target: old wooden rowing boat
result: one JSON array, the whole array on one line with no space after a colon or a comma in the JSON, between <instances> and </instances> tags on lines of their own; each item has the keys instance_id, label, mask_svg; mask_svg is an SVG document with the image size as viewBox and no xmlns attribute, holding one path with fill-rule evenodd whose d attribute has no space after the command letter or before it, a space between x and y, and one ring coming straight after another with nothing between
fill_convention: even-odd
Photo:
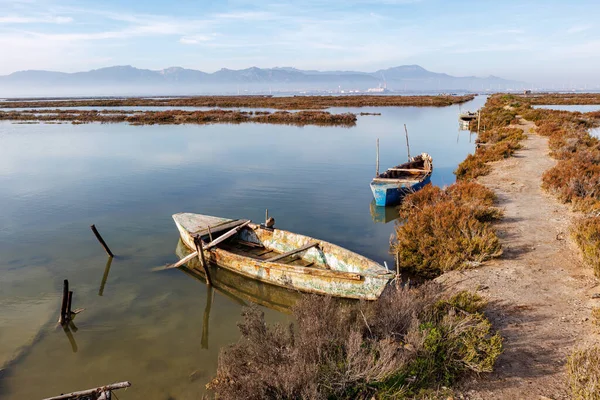
<instances>
[{"instance_id":1,"label":"old wooden rowing boat","mask_svg":"<svg viewBox=\"0 0 600 400\"><path fill-rule=\"evenodd\" d=\"M377 206L386 206L398 204L407 193L417 191L430 182L433 167L431 155L423 153L412 158L406 163L393 167L378 175L373 179L370 185Z\"/></svg>"},{"instance_id":2,"label":"old wooden rowing boat","mask_svg":"<svg viewBox=\"0 0 600 400\"><path fill-rule=\"evenodd\" d=\"M220 267L256 280L299 291L348 298L374 300L379 297L386 285L396 274L379 264L365 257L331 243L310 237L278 229L266 228L246 220L236 220L189 213L177 213L173 217L183 242L191 250L196 251L195 239L202 239L205 260Z\"/></svg>"}]
</instances>

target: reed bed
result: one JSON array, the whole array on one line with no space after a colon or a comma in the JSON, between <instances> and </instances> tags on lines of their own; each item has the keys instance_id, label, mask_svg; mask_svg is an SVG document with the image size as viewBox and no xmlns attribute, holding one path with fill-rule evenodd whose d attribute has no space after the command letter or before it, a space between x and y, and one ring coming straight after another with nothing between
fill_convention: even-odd
<instances>
[{"instance_id":1,"label":"reed bed","mask_svg":"<svg viewBox=\"0 0 600 400\"><path fill-rule=\"evenodd\" d=\"M304 296L293 309L297 326L266 325L263 313L255 307L244 310L244 322L238 324L242 335L237 343L220 351L217 374L208 386L215 391L217 397L225 399L262 399L266 398L289 399L309 398L314 399L423 398L469 373L490 372L502 348L502 341L482 312L486 304L480 296L466 292L445 295L440 285L428 283L416 288L400 287L390 288L375 302L345 302L317 296Z\"/></svg>"},{"instance_id":2,"label":"reed bed","mask_svg":"<svg viewBox=\"0 0 600 400\"><path fill-rule=\"evenodd\" d=\"M355 96L299 96L281 97L259 96L205 96L161 99L138 98L116 99L59 100L37 101L10 101L2 102L2 108L29 108L52 107L83 107L142 106L146 107L153 106L187 107L244 108L268 108L289 110L312 109L322 109L332 107L356 107L375 106L379 107L398 106L442 107L466 102L472 100L476 95L450 96L399 96L359 95Z\"/></svg>"},{"instance_id":3,"label":"reed bed","mask_svg":"<svg viewBox=\"0 0 600 400\"><path fill-rule=\"evenodd\" d=\"M35 121L52 122L69 121L75 124L98 122L103 123L119 123L126 122L133 125L175 124L205 124L228 123L259 123L297 125L297 126L314 125L341 126L350 127L356 125L357 116L351 113L335 114L323 111L301 111L297 112L277 111L278 112L223 110L219 109L204 111L184 111L180 110L158 111L147 111L137 112L118 110L106 110L98 111L43 109L38 110L12 111L0 112L0 120L19 121Z\"/></svg>"}]
</instances>

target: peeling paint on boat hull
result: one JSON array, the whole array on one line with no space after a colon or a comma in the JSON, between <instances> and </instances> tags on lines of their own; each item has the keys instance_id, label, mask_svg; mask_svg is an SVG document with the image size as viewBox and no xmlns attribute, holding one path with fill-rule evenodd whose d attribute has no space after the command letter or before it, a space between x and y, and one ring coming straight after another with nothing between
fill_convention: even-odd
<instances>
[{"instance_id":1,"label":"peeling paint on boat hull","mask_svg":"<svg viewBox=\"0 0 600 400\"><path fill-rule=\"evenodd\" d=\"M320 268L295 266L276 262L269 262L234 253L217 247L204 252L206 259L218 266L259 281L299 291L348 298L374 300L378 298L394 274L372 260L330 243L309 237L277 229L271 230L263 229L254 224L250 224L239 233L240 239L260 244L283 253L317 241L318 246L305 251L302 259L325 267ZM190 250L196 250L191 234L175 221L183 242Z\"/></svg>"}]
</instances>

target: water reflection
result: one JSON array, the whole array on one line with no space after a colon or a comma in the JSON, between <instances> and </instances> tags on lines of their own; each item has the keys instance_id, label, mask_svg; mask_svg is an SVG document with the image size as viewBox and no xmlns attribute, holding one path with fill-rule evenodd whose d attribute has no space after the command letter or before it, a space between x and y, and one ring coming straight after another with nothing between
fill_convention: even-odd
<instances>
[{"instance_id":1,"label":"water reflection","mask_svg":"<svg viewBox=\"0 0 600 400\"><path fill-rule=\"evenodd\" d=\"M212 287L219 292L228 298L241 305L246 306L252 303L260 305L286 314L290 314L292 308L301 295L299 292L250 279L222 268L211 266L209 271L213 283ZM204 269L202 268L199 259L195 258L186 264L187 268L179 268L185 273L203 283L206 284ZM190 254L192 252L179 239L175 253L180 259Z\"/></svg>"},{"instance_id":2,"label":"water reflection","mask_svg":"<svg viewBox=\"0 0 600 400\"><path fill-rule=\"evenodd\" d=\"M0 369L14 357L15 349L25 349L0 377L0 399L32 399L109 382L130 380L134 386L119 398L176 398L180 400L201 398L209 378L214 374L220 349L238 340L242 304L260 303L269 322L287 322L294 292L248 280L224 270L214 272L221 279L211 295L201 272L193 268L152 273L148 267L172 262L176 230L170 215L184 211L262 220L267 207L282 228L332 242L384 264L394 265L388 250L394 223L377 223L365 206L373 199L369 184L375 171L374 139L381 138L380 165L394 165L407 154L403 123L410 127L411 152L428 152L436 160L431 183L442 186L453 183L456 166L475 148L465 135L456 136L457 106L443 108L411 107L336 109L332 112L381 112L381 116L360 117L354 128L248 125L167 126L89 125L16 125L0 123L0 305ZM77 285L77 304L86 308L66 333L55 328L60 289L65 278ZM103 233L119 250L119 257L108 261L88 227L93 223L103 225ZM464 107L479 108L486 98L480 97ZM386 209L381 221L391 218ZM76 341L76 354L72 343L67 334Z\"/></svg>"},{"instance_id":3,"label":"water reflection","mask_svg":"<svg viewBox=\"0 0 600 400\"><path fill-rule=\"evenodd\" d=\"M382 223L386 224L399 218L398 206L377 206L375 200L376 199L372 199L370 206L370 212L373 222L378 223Z\"/></svg>"},{"instance_id":4,"label":"water reflection","mask_svg":"<svg viewBox=\"0 0 600 400\"><path fill-rule=\"evenodd\" d=\"M113 259L114 258L109 256L106 263L100 287L98 294L99 296L103 296L104 289L110 270L112 263Z\"/></svg>"}]
</instances>

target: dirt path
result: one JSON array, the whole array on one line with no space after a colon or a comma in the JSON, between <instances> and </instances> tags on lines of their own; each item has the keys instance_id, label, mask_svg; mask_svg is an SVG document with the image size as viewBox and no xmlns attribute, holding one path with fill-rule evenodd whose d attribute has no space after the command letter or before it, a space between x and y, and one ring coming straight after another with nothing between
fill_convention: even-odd
<instances>
[{"instance_id":1,"label":"dirt path","mask_svg":"<svg viewBox=\"0 0 600 400\"><path fill-rule=\"evenodd\" d=\"M600 306L600 300L592 300L591 295L600 292L600 287L590 268L583 265L569 237L568 229L570 221L575 215L567 206L560 204L540 188L542 173L556 164L550 157L546 138L528 133L533 123L522 121L520 126L530 136L523 142L523 149L514 157L494 163L492 173L478 181L494 190L499 197L499 206L505 209L505 218L496 226L505 251L502 257L478 269L445 274L437 280L462 289L479 290L480 294L489 299L489 316L504 338L504 354L499 358L495 373L465 381L465 395L471 399L570 399L566 383L565 362L573 347L596 339L590 317L592 306Z\"/></svg>"}]
</instances>

